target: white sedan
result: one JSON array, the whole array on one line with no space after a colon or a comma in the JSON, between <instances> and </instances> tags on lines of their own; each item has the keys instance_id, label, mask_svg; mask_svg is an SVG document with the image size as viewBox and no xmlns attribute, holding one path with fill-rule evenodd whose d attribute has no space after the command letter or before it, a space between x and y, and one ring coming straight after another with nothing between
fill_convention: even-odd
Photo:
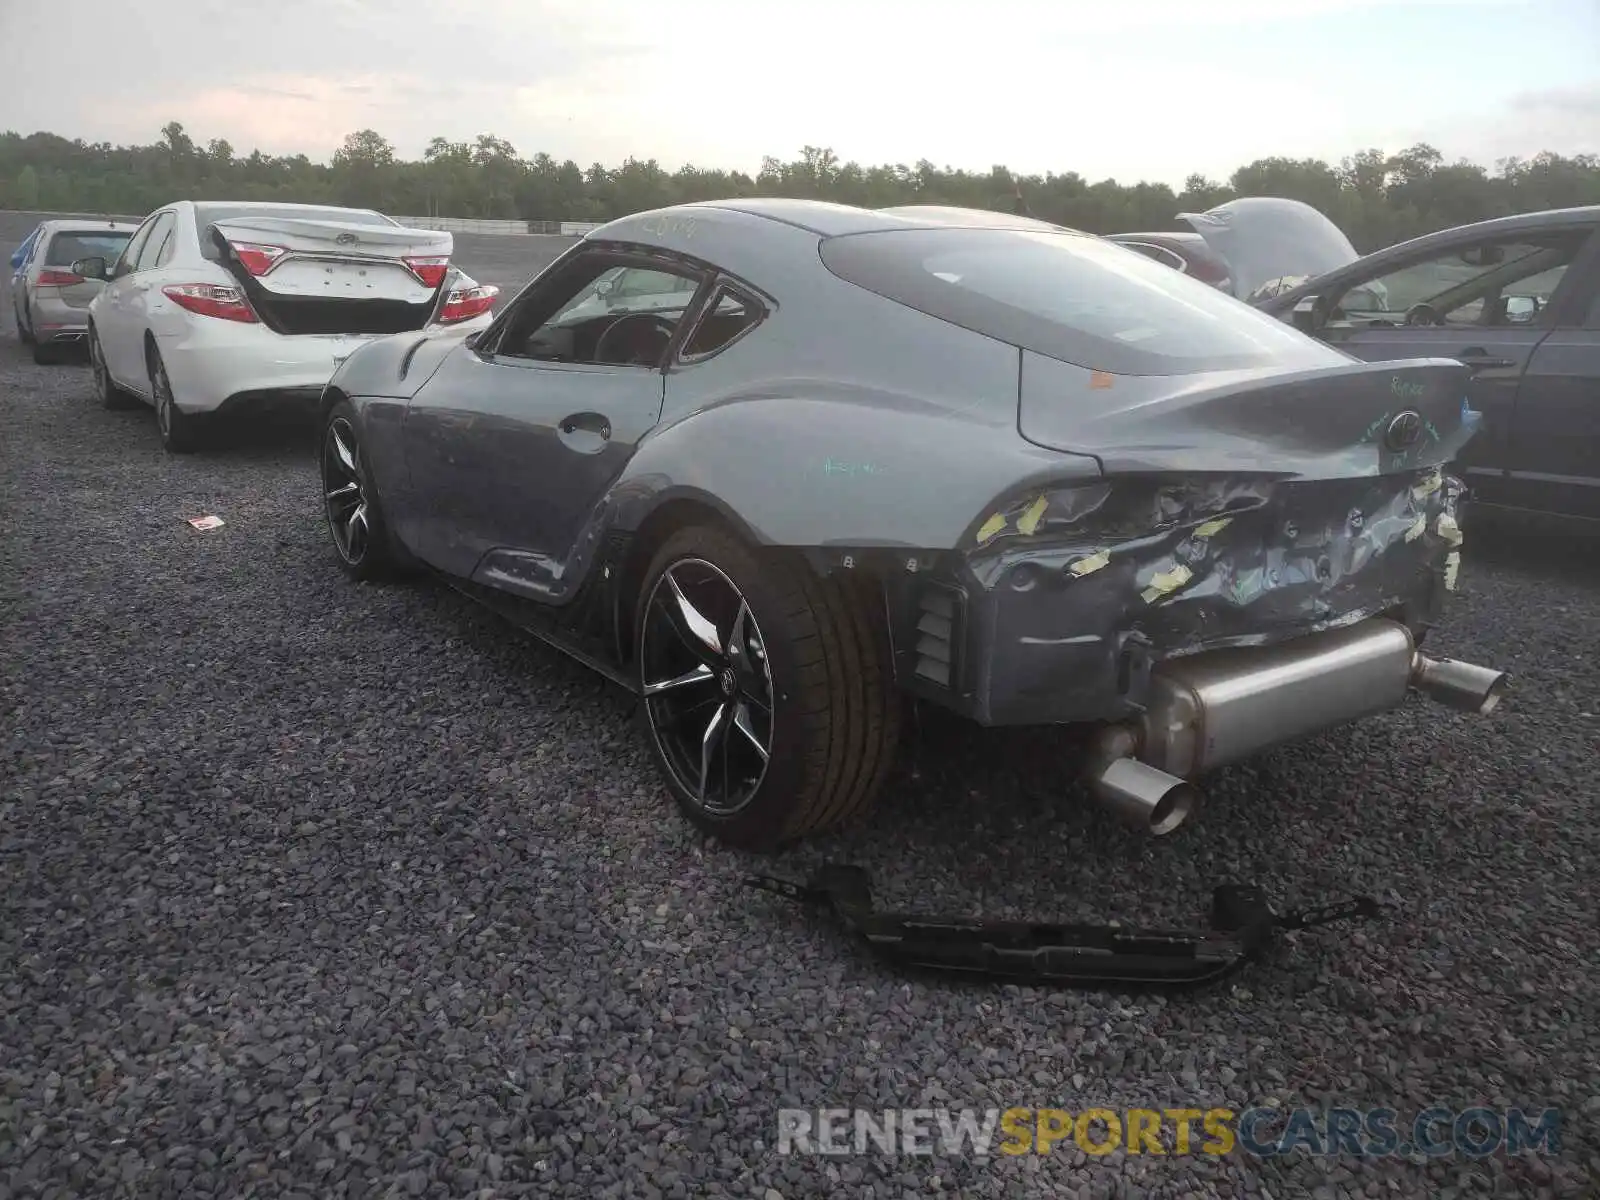
<instances>
[{"instance_id":1,"label":"white sedan","mask_svg":"<svg viewBox=\"0 0 1600 1200\"><path fill-rule=\"evenodd\" d=\"M499 288L479 284L451 265L452 234L407 228L374 211L289 204L180 201L157 210L144 221L114 265L92 257L73 263L75 273L107 282L89 306L89 348L96 390L106 407L121 407L133 398L154 406L164 447L180 454L195 448L202 423L216 415L271 402L315 403L337 366L358 346L373 339L413 331L446 329L463 334L488 325Z\"/></svg>"}]
</instances>

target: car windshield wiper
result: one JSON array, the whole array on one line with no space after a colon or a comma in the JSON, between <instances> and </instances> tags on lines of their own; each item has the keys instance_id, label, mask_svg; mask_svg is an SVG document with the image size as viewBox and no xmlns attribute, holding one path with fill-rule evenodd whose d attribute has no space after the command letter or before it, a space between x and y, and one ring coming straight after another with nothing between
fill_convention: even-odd
<instances>
[{"instance_id":1,"label":"car windshield wiper","mask_svg":"<svg viewBox=\"0 0 1600 1200\"><path fill-rule=\"evenodd\" d=\"M1086 987L1137 984L1178 987L1215 982L1264 955L1280 932L1307 929L1348 919L1374 919L1384 912L1372 897L1355 897L1300 912L1276 914L1262 889L1253 885L1222 884L1213 892L1209 931L1142 930L1120 925L1064 924L875 912L868 874L858 866L826 865L805 884L764 876L749 877L746 884L828 910L847 931L862 938L874 952L898 965L1024 983L1052 983Z\"/></svg>"}]
</instances>

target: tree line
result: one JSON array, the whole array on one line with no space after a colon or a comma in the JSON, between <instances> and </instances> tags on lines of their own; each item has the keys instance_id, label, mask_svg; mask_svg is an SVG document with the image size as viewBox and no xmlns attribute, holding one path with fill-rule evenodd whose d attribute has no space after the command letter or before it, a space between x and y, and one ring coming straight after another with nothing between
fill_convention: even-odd
<instances>
[{"instance_id":1,"label":"tree line","mask_svg":"<svg viewBox=\"0 0 1600 1200\"><path fill-rule=\"evenodd\" d=\"M401 160L388 140L370 128L352 133L325 165L302 155L241 154L224 138L199 144L174 120L148 145L112 146L46 133L0 133L0 208L140 215L176 198L296 201L361 206L411 216L596 221L680 202L759 195L815 198L868 207L930 203L1011 210L1020 194L1033 216L1096 233L1185 228L1175 217L1181 211L1203 211L1237 195L1282 196L1309 202L1339 224L1363 253L1429 231L1502 215L1600 202L1600 155L1540 153L1530 158L1501 160L1492 169L1467 161L1448 162L1438 149L1423 143L1394 154L1368 148L1334 163L1312 158L1268 157L1240 167L1224 182L1192 174L1178 192L1162 183L1091 181L1075 171L1020 177L1001 165L985 173L936 166L933 162L870 166L842 161L828 148L807 146L791 161L767 156L756 174L690 166L667 172L656 160L630 158L619 166L558 161L545 152L523 157L508 140L486 133L467 143L434 138L418 161Z\"/></svg>"}]
</instances>

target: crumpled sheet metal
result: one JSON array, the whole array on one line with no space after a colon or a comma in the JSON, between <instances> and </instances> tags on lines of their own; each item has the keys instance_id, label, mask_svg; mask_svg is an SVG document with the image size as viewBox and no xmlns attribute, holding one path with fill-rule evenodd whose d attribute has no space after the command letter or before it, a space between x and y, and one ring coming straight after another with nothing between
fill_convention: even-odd
<instances>
[{"instance_id":1,"label":"crumpled sheet metal","mask_svg":"<svg viewBox=\"0 0 1600 1200\"><path fill-rule=\"evenodd\" d=\"M1462 486L1436 467L1398 475L1287 482L1240 476L1159 485L1125 480L1051 493L1041 514L1035 496L1024 496L1003 513L1003 526L964 558L961 568L973 648L966 688L976 719L994 725L1092 722L1134 715L1147 700L1150 674L1159 661L1228 648L1268 645L1382 616L1397 617L1415 628L1434 622L1453 576L1450 558L1459 535L1453 512Z\"/></svg>"},{"instance_id":2,"label":"crumpled sheet metal","mask_svg":"<svg viewBox=\"0 0 1600 1200\"><path fill-rule=\"evenodd\" d=\"M1436 467L1412 473L1316 482L1270 481L1258 477L1214 478L1141 489L1109 484L1019 499L967 560L972 575L985 591L1017 587L1019 571L1033 592L1042 584L1074 614L1084 634L1136 630L1165 658L1229 646L1259 645L1276 640L1285 632L1309 633L1353 622L1394 607L1417 594L1419 573L1442 570L1461 539L1454 513L1462 485Z\"/></svg>"}]
</instances>

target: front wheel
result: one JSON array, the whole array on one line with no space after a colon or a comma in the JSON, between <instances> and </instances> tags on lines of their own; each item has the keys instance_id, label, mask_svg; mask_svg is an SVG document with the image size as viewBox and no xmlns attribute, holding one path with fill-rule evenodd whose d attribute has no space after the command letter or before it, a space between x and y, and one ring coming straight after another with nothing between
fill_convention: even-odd
<instances>
[{"instance_id":1,"label":"front wheel","mask_svg":"<svg viewBox=\"0 0 1600 1200\"><path fill-rule=\"evenodd\" d=\"M343 570L353 578L363 581L389 577L399 573L399 564L357 431L353 409L346 400L334 405L325 418L320 455L320 472L325 519Z\"/></svg>"},{"instance_id":2,"label":"front wheel","mask_svg":"<svg viewBox=\"0 0 1600 1200\"><path fill-rule=\"evenodd\" d=\"M869 808L894 760L900 715L883 626L865 579L821 579L799 561L761 557L720 527L691 526L674 533L660 548L646 573L636 614L636 645L643 705L656 759L682 811L696 826L732 846L762 851L841 824Z\"/></svg>"}]
</instances>

